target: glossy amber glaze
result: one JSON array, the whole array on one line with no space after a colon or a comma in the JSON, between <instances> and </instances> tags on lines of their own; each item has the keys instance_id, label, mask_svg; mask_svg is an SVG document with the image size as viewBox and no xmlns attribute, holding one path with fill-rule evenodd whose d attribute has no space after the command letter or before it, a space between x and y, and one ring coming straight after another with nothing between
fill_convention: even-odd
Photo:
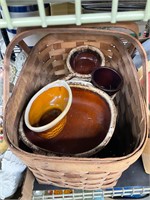
<instances>
[{"instance_id":1,"label":"glossy amber glaze","mask_svg":"<svg viewBox=\"0 0 150 200\"><path fill-rule=\"evenodd\" d=\"M29 120L30 124L34 127L38 127L46 125L56 119L62 113L65 108L67 104L69 96L67 89L64 87L54 87L45 91L36 98L31 107L29 114ZM66 122L65 116L61 121L52 128L42 133L39 133L40 136L48 139L54 137L61 132Z\"/></svg>"},{"instance_id":2,"label":"glossy amber glaze","mask_svg":"<svg viewBox=\"0 0 150 200\"><path fill-rule=\"evenodd\" d=\"M36 133L41 137L46 139L50 139L56 137L63 129L66 123L67 117L66 116L52 128L48 130L41 133Z\"/></svg>"},{"instance_id":3,"label":"glossy amber glaze","mask_svg":"<svg viewBox=\"0 0 150 200\"><path fill-rule=\"evenodd\" d=\"M83 49L85 50L81 50L77 52L76 52L71 56L70 63L71 66L74 71L80 74L90 74L94 69L98 68L101 64L102 60L99 54L96 52L89 49Z\"/></svg>"},{"instance_id":4,"label":"glossy amber glaze","mask_svg":"<svg viewBox=\"0 0 150 200\"><path fill-rule=\"evenodd\" d=\"M70 109L67 115L67 121L65 126L61 133L55 137L50 140L45 140L40 137L35 133L24 127L25 133L27 138L34 144L40 147L51 151L60 153L64 154L74 154L84 152L92 149L102 142L106 135L108 131L110 123L111 117L110 110L109 106L104 99L97 94L91 91L75 87L71 87L73 96L73 101Z\"/></svg>"},{"instance_id":5,"label":"glossy amber glaze","mask_svg":"<svg viewBox=\"0 0 150 200\"><path fill-rule=\"evenodd\" d=\"M67 104L69 96L67 91L66 88L62 87L54 87L47 90L38 96L33 103L30 110L29 115L29 121L32 126L36 125L37 128L37 125L43 116L43 115L49 111L51 112L51 110L56 109L63 111L65 108Z\"/></svg>"}]
</instances>

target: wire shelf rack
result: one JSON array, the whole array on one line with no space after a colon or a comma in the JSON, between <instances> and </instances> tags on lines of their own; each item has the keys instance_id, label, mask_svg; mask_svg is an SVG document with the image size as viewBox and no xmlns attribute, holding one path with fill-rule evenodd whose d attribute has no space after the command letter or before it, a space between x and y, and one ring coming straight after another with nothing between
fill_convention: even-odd
<instances>
[{"instance_id":1,"label":"wire shelf rack","mask_svg":"<svg viewBox=\"0 0 150 200\"><path fill-rule=\"evenodd\" d=\"M63 199L72 200L77 200L84 199L88 200L88 199L92 200L93 199L97 199L103 197L112 197L110 198L117 197L129 197L130 195L131 199L133 196L137 196L141 197L150 194L150 187L143 187L139 188L135 187L130 187L129 189L125 188L114 188L106 190L92 191L86 191L78 190L80 191L72 190L73 191L69 194L66 194L64 189L61 192L61 194L55 194L55 192L56 191L52 190L50 195L46 195L45 196L44 191L34 191L33 194L32 200L65 200Z\"/></svg>"},{"instance_id":2,"label":"wire shelf rack","mask_svg":"<svg viewBox=\"0 0 150 200\"><path fill-rule=\"evenodd\" d=\"M79 25L87 23L93 23L108 22L115 23L121 21L133 21L137 20L148 21L150 18L150 0L145 1L145 9L141 10L128 11L124 11L122 12L118 11L118 6L119 0L112 0L111 7L111 11L99 13L100 12L94 13L82 13L82 0L67 0L69 1L61 0L55 0L57 1L51 0L22 0L21 3L17 0L0 0L0 4L2 11L3 15L3 19L0 19L0 28L7 28L11 29L19 27L29 27L38 26L45 27L53 25L65 25L74 24ZM44 7L44 3L55 3L68 2L70 2L74 4L75 12L74 14L54 16L46 16ZM21 5L34 4L38 4L39 16L29 17L20 17L12 18L8 8L9 5Z\"/></svg>"}]
</instances>

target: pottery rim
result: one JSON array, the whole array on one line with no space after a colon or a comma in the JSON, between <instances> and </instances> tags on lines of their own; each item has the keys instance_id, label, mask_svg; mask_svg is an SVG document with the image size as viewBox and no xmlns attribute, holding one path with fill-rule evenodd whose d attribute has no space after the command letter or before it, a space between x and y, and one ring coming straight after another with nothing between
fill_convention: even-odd
<instances>
[{"instance_id":1,"label":"pottery rim","mask_svg":"<svg viewBox=\"0 0 150 200\"><path fill-rule=\"evenodd\" d=\"M94 92L102 97L107 103L110 109L111 119L108 131L104 139L99 145L92 149L85 152L74 154L73 155L73 156L80 157L86 156L90 156L96 153L102 149L107 145L111 138L114 132L116 125L117 114L117 110L115 105L112 99L108 94L97 88L85 81L71 81L71 80L67 82L70 86L71 87L75 87L85 89L87 89L93 92Z\"/></svg>"},{"instance_id":2,"label":"pottery rim","mask_svg":"<svg viewBox=\"0 0 150 200\"><path fill-rule=\"evenodd\" d=\"M86 49L89 49L99 54L99 55L101 59L101 63L99 67L104 66L105 64L105 59L104 55L101 50L93 46L89 45L81 45L83 46L79 46L75 48L74 48L70 51L66 60L66 64L68 69L70 73L75 74L76 77L85 78L89 78L91 77L91 73L89 74L81 74L73 70L73 68L71 66L70 61L71 57L75 52Z\"/></svg>"},{"instance_id":3,"label":"pottery rim","mask_svg":"<svg viewBox=\"0 0 150 200\"><path fill-rule=\"evenodd\" d=\"M94 70L93 71L91 74L91 80L93 84L93 85L102 90L105 92L116 93L117 92L122 88L123 84L123 78L120 73L116 70L110 67L106 66L102 66L101 68L98 68ZM116 89L110 89L112 90L106 89L102 89L102 87L98 85L96 81L94 79L94 75L98 70L102 70L103 69L107 69L113 71L117 76L118 74L118 78L119 77L121 81L119 85L118 85Z\"/></svg>"},{"instance_id":4,"label":"pottery rim","mask_svg":"<svg viewBox=\"0 0 150 200\"><path fill-rule=\"evenodd\" d=\"M48 84L45 86L34 95L30 100L25 110L24 118L26 126L31 130L35 132L42 132L47 130L53 127L59 122L63 119L69 110L72 103L72 92L70 88L70 87L66 81L62 80L58 80L53 82L49 84ZM38 127L34 127L30 125L29 118L29 112L32 105L32 104L37 97L45 91L49 89L50 88L55 87L59 87L62 86L66 88L68 92L69 95L68 102L65 108L61 114L55 119L51 122L43 126Z\"/></svg>"}]
</instances>

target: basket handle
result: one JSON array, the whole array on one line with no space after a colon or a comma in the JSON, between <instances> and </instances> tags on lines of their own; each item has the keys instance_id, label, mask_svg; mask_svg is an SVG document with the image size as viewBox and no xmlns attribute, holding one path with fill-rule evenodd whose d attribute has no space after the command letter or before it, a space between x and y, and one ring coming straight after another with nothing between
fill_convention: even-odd
<instances>
[{"instance_id":1,"label":"basket handle","mask_svg":"<svg viewBox=\"0 0 150 200\"><path fill-rule=\"evenodd\" d=\"M126 33L121 32L117 31L103 30L93 29L95 30L88 28L80 28L78 31L78 28L68 28L67 26L67 33L69 33L71 34L77 31L80 33L91 33L99 35L107 35L124 38L128 41L134 45L134 46L139 52L141 56L143 64L143 81L144 79L143 87L144 85L143 90L145 99L147 107L148 109L148 78L147 73L148 75L147 68L148 64L147 61L147 57L145 52L141 44L138 40ZM4 102L3 107L4 109L9 97L9 66L11 54L16 44L17 44L22 41L25 37L36 34L35 33L35 29L31 29L20 33L14 37L8 46L6 50L5 56L4 59L4 90L3 88L4 93L3 102ZM36 32L41 33L49 34L50 33L64 33L66 32L66 28L49 28L45 29L39 28L41 29L36 29Z\"/></svg>"},{"instance_id":2,"label":"basket handle","mask_svg":"<svg viewBox=\"0 0 150 200\"><path fill-rule=\"evenodd\" d=\"M139 37L139 28L137 24L138 23L132 22L118 22L114 24L112 23L105 23L97 24L99 23L95 24L87 24L81 25L86 28L86 27L89 28L87 27L92 28L97 28L106 29L111 28L115 30L117 28L122 29L129 30L133 33L134 33L135 36L134 37L138 39ZM133 54L135 49L134 45L131 44L129 47L127 47L129 53L132 54Z\"/></svg>"},{"instance_id":3,"label":"basket handle","mask_svg":"<svg viewBox=\"0 0 150 200\"><path fill-rule=\"evenodd\" d=\"M103 29L110 28L122 28L128 30L129 30L135 34L135 38L137 38L138 40L139 34L139 29L138 25L134 22L118 22L114 24L112 23L101 23L87 24L83 24L82 27L85 28L99 28Z\"/></svg>"},{"instance_id":4,"label":"basket handle","mask_svg":"<svg viewBox=\"0 0 150 200\"><path fill-rule=\"evenodd\" d=\"M85 28L98 28L96 29L100 28L102 29L111 28L121 28L129 30L135 34L135 38L138 38L139 36L139 28L137 24L138 23L132 22L119 22L115 23L95 23L83 24L80 26L70 25L64 26L60 25L62 26L57 26L59 28L82 28L80 27ZM22 32L26 31L31 30L31 28L26 27L24 28L19 28L17 29L17 33L20 34ZM36 29L34 30L41 28L39 27L33 27L32 29ZM52 28L56 28L56 26L52 26L50 27Z\"/></svg>"},{"instance_id":5,"label":"basket handle","mask_svg":"<svg viewBox=\"0 0 150 200\"><path fill-rule=\"evenodd\" d=\"M138 40L139 34L139 28L137 24L138 23L132 22L118 22L114 24L112 23L96 23L82 24L81 26L69 25L68 24L67 28L76 28L76 29L81 27L84 28L90 28L99 29L99 28L103 29L114 28L114 29L116 28L120 28L124 29L129 30L133 33L135 34L135 38L137 38ZM17 33L19 33L32 29L27 27L28 28L19 28L17 29ZM133 45L130 45L128 48L129 53L133 53L135 49ZM66 26L57 26L58 27L61 28L66 28ZM31 28L36 30L39 27L33 27L35 28ZM56 27L56 26L51 26L52 28L56 28Z\"/></svg>"}]
</instances>

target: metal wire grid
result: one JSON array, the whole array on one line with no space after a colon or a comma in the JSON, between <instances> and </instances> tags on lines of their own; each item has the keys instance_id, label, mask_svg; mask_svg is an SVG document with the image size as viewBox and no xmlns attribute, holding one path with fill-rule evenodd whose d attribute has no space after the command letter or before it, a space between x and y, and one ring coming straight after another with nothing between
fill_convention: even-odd
<instances>
[{"instance_id":1,"label":"metal wire grid","mask_svg":"<svg viewBox=\"0 0 150 200\"><path fill-rule=\"evenodd\" d=\"M95 191L83 191L85 190L78 191L72 190L72 193L70 194L65 194L64 190L62 190L62 194L54 194L54 190L53 190L51 195L47 195L41 194L43 195L37 195L36 197L36 192L33 192L33 195L32 200L65 200L65 199L69 200L90 199L90 200L102 197L124 197L131 196L131 198L136 195L143 196L150 194L150 187L143 187L139 188L135 187L133 187L129 189L121 188L114 188L107 190L101 191L103 190Z\"/></svg>"},{"instance_id":2,"label":"metal wire grid","mask_svg":"<svg viewBox=\"0 0 150 200\"><path fill-rule=\"evenodd\" d=\"M3 15L3 19L0 19L0 28L7 28L11 29L19 27L26 27L39 26L46 27L50 25L59 25L74 24L79 25L87 23L91 23L108 22L114 23L120 21L132 21L139 20L148 21L150 18L150 0L147 0L146 3L145 10L130 11L122 12L118 12L118 4L119 0L112 0L112 3L111 12L96 13L82 14L82 11L81 6L82 0L67 0L69 1L61 0L55 0L57 1L51 0L21 0L21 2L16 0L10 1L12 0L0 0L0 5L2 9ZM75 13L70 15L48 16L45 15L44 3L53 3L53 2L57 3L66 2L70 2L74 3L75 7ZM11 18L11 16L8 9L8 5L19 5L36 4L38 5L39 12L39 16L33 17Z\"/></svg>"}]
</instances>

